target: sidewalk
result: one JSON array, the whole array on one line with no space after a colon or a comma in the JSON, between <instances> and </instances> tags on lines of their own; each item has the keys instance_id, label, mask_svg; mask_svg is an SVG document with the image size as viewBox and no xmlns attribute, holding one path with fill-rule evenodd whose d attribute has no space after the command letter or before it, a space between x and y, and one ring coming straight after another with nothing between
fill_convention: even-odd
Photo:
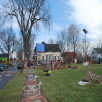
<instances>
[{"instance_id":1,"label":"sidewalk","mask_svg":"<svg viewBox=\"0 0 102 102\"><path fill-rule=\"evenodd\" d=\"M20 102L49 102L47 100L43 95L41 91L41 86L40 88L41 84L38 80L37 77L38 76L36 76L34 71L32 71L34 70L29 68L27 71L27 73L25 77L24 87L23 87L22 91L21 98Z\"/></svg>"}]
</instances>

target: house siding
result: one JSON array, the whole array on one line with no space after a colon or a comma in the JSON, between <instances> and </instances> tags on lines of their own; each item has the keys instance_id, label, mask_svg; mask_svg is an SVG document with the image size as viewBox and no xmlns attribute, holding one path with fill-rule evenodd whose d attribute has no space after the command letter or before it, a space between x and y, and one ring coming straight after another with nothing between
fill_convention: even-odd
<instances>
[{"instance_id":1,"label":"house siding","mask_svg":"<svg viewBox=\"0 0 102 102\"><path fill-rule=\"evenodd\" d=\"M91 60L94 60L99 61L99 60L102 56L102 54L98 54L94 48L91 55Z\"/></svg>"},{"instance_id":2,"label":"house siding","mask_svg":"<svg viewBox=\"0 0 102 102\"><path fill-rule=\"evenodd\" d=\"M39 53L38 51L37 55L37 59L38 63L46 64L48 62L46 61L53 60L60 60L61 58L61 52L51 52Z\"/></svg>"}]
</instances>

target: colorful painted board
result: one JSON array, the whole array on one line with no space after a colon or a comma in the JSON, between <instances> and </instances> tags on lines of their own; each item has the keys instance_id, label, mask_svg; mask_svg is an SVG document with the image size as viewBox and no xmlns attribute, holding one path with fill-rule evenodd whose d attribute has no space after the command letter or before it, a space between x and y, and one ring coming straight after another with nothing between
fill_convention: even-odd
<instances>
[{"instance_id":1,"label":"colorful painted board","mask_svg":"<svg viewBox=\"0 0 102 102\"><path fill-rule=\"evenodd\" d=\"M31 91L36 90L40 89L40 85L38 84L34 84L36 85L31 85L25 86L23 87L23 91L30 91L33 90Z\"/></svg>"},{"instance_id":2,"label":"colorful painted board","mask_svg":"<svg viewBox=\"0 0 102 102\"><path fill-rule=\"evenodd\" d=\"M22 93L22 96L25 97L38 96L40 96L41 95L40 90L32 90L34 91L30 91L26 92L28 91Z\"/></svg>"},{"instance_id":3,"label":"colorful painted board","mask_svg":"<svg viewBox=\"0 0 102 102\"><path fill-rule=\"evenodd\" d=\"M32 85L37 84L38 84L37 80L27 80L29 81L25 81L24 86Z\"/></svg>"},{"instance_id":4,"label":"colorful painted board","mask_svg":"<svg viewBox=\"0 0 102 102\"><path fill-rule=\"evenodd\" d=\"M21 102L48 102L45 97L41 96L37 97L32 97L23 99Z\"/></svg>"}]
</instances>

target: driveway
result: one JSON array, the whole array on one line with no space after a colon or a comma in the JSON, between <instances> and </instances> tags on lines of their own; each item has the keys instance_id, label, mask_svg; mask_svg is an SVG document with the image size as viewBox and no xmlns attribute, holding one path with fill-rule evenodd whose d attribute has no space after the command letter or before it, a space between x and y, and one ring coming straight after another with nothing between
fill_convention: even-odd
<instances>
[{"instance_id":1,"label":"driveway","mask_svg":"<svg viewBox=\"0 0 102 102\"><path fill-rule=\"evenodd\" d=\"M1 90L4 86L5 88L5 86L8 82L10 80L15 76L18 71L16 67L11 67L9 68L5 71L0 72L0 88Z\"/></svg>"}]
</instances>

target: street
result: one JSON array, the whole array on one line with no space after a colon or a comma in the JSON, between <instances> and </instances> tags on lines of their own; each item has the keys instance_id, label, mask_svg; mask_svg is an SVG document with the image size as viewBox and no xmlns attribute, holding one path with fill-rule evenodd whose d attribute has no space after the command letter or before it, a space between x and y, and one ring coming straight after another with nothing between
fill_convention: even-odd
<instances>
[{"instance_id":1,"label":"street","mask_svg":"<svg viewBox=\"0 0 102 102\"><path fill-rule=\"evenodd\" d=\"M18 71L19 70L15 67L11 67L9 68L5 71L0 72L0 88L1 90L4 86L5 88L5 86L8 82L10 80L15 76Z\"/></svg>"}]
</instances>

